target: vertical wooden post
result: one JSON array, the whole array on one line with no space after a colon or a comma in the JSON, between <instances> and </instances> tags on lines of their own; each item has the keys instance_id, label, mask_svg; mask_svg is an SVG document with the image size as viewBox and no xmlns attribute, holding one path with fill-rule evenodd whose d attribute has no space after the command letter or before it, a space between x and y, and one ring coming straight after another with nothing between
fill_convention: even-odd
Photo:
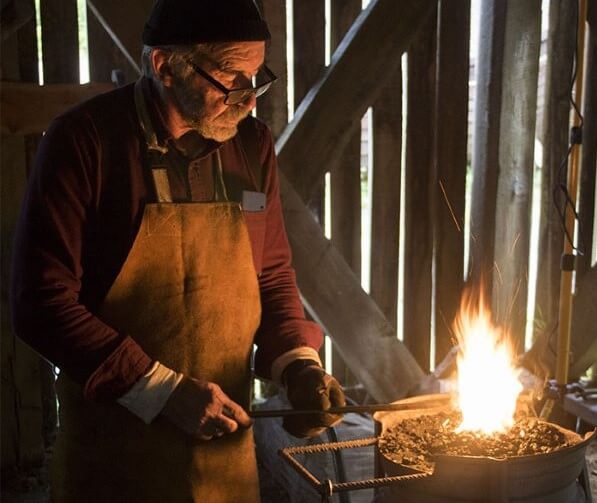
<instances>
[{"instance_id":1,"label":"vertical wooden post","mask_svg":"<svg viewBox=\"0 0 597 503\"><path fill-rule=\"evenodd\" d=\"M434 111L435 95L437 6L435 12L422 26L408 52L408 90L405 189L405 248L404 285L405 293L404 312L404 342L424 372L430 369L430 347L432 292L432 256L433 246L432 213L431 207L435 185L433 181L433 168L434 162L433 151L435 115Z\"/></svg>"},{"instance_id":2,"label":"vertical wooden post","mask_svg":"<svg viewBox=\"0 0 597 503\"><path fill-rule=\"evenodd\" d=\"M293 64L294 70L294 107L297 108L312 86L321 76L325 66L325 5L323 0L294 0L293 6L294 60Z\"/></svg>"},{"instance_id":3,"label":"vertical wooden post","mask_svg":"<svg viewBox=\"0 0 597 503\"><path fill-rule=\"evenodd\" d=\"M563 247L563 233L562 224L554 205L554 190L560 179L560 167L568 149L569 125L569 93L575 43L575 2L562 2L558 0L551 0L550 5L546 69L545 74L545 95L543 119L543 128L540 135L542 143L541 194L539 233L539 247L534 318L535 337L552 333L557 325L558 315L560 280L560 258Z\"/></svg>"},{"instance_id":4,"label":"vertical wooden post","mask_svg":"<svg viewBox=\"0 0 597 503\"><path fill-rule=\"evenodd\" d=\"M573 273L575 268L575 259L573 238L576 225L575 215L580 171L580 165L581 143L571 140L570 154L568 158L566 187L568 203L564 206L563 215L566 235L564 239L561 267L560 294L560 302L559 309L556 372L556 381L559 386L565 386L568 382L571 342ZM577 29L577 57L574 78L574 98L580 104L583 99L584 57L584 47L586 26L587 6L586 0L580 0L578 4ZM581 124L581 118L572 109L571 114L572 128L577 129Z\"/></svg>"},{"instance_id":5,"label":"vertical wooden post","mask_svg":"<svg viewBox=\"0 0 597 503\"><path fill-rule=\"evenodd\" d=\"M502 85L502 63L507 2L500 0L484 0L481 4L481 17L479 31L479 42L476 71L476 86L475 111L472 158L473 178L470 231L470 257L471 263L469 268L471 281L474 286L480 286L482 281L487 300L490 296L486 294L492 291L492 275L494 256L495 209L499 166L498 154L500 125L500 109Z\"/></svg>"},{"instance_id":6,"label":"vertical wooden post","mask_svg":"<svg viewBox=\"0 0 597 503\"><path fill-rule=\"evenodd\" d=\"M298 107L311 88L321 76L325 67L325 4L323 0L293 0L293 31L294 35L293 46L294 59L293 63L294 73L294 109ZM317 220L323 225L324 219L324 185L323 176L308 203L308 205Z\"/></svg>"},{"instance_id":7,"label":"vertical wooden post","mask_svg":"<svg viewBox=\"0 0 597 503\"><path fill-rule=\"evenodd\" d=\"M325 67L325 2L321 0L293 0L293 58L294 80L294 110L298 107L311 88L321 76ZM325 219L325 188L323 175L307 204L316 221L323 227ZM325 346L321 346L320 357L325 361Z\"/></svg>"},{"instance_id":8,"label":"vertical wooden post","mask_svg":"<svg viewBox=\"0 0 597 503\"><path fill-rule=\"evenodd\" d=\"M78 13L76 0L63 0L59 2L41 1L42 43L44 83L50 84L65 83L79 83L79 52L78 29ZM54 388L54 379L53 366L43 361L40 373L44 405L44 428L49 436L53 438L57 422L56 398Z\"/></svg>"},{"instance_id":9,"label":"vertical wooden post","mask_svg":"<svg viewBox=\"0 0 597 503\"><path fill-rule=\"evenodd\" d=\"M499 174L497 191L494 257L497 268L493 283L493 312L499 322L510 328L510 334L517 353L523 353L526 322L531 202L534 161L534 149L540 38L541 0L528 0L524 2L509 0L507 8L502 76L501 111L499 138Z\"/></svg>"},{"instance_id":10,"label":"vertical wooden post","mask_svg":"<svg viewBox=\"0 0 597 503\"><path fill-rule=\"evenodd\" d=\"M468 99L470 19L470 0L465 0L457 5L447 0L441 0L439 8L437 86L436 93L435 182L438 186L436 190L434 225L435 257L435 289L434 317L435 321L435 362L440 363L452 346L452 323L458 309L464 281L463 261L464 251L464 220L467 159Z\"/></svg>"},{"instance_id":11,"label":"vertical wooden post","mask_svg":"<svg viewBox=\"0 0 597 503\"><path fill-rule=\"evenodd\" d=\"M339 166L331 172L331 206L332 242L358 277L360 277L361 265L361 198L360 175L360 147L361 133L360 129L354 133L344 151L337 154L342 158ZM361 0L339 0L332 2L331 19L331 48L333 52L361 10Z\"/></svg>"},{"instance_id":12,"label":"vertical wooden post","mask_svg":"<svg viewBox=\"0 0 597 503\"><path fill-rule=\"evenodd\" d=\"M0 204L1 285L1 367L2 381L1 462L3 474L14 472L33 464L38 464L43 460L44 448L43 428L44 418L40 372L40 358L27 346L14 336L11 329L8 297L12 246L16 224L26 183L27 162L32 156L28 150L36 146L37 136L2 135L0 150L2 173ZM0 61L2 78L8 80L37 82L37 45L35 27L35 9L33 0L27 0L26 7L29 17L22 26L2 41L2 57Z\"/></svg>"},{"instance_id":13,"label":"vertical wooden post","mask_svg":"<svg viewBox=\"0 0 597 503\"><path fill-rule=\"evenodd\" d=\"M361 274L361 186L360 175L361 133L360 129L353 134L344 150L338 154L342 159L339 165L331 171L330 191L331 195L331 239L333 244L359 279ZM333 52L341 41L353 22L361 11L361 0L334 0L331 5L331 51ZM345 386L355 379L349 375L349 370L337 350L333 349L332 364L333 373Z\"/></svg>"},{"instance_id":14,"label":"vertical wooden post","mask_svg":"<svg viewBox=\"0 0 597 503\"><path fill-rule=\"evenodd\" d=\"M401 65L393 73L389 83L382 89L373 106L373 171L371 239L370 294L397 333L397 324L400 215L402 132L402 72Z\"/></svg>"},{"instance_id":15,"label":"vertical wooden post","mask_svg":"<svg viewBox=\"0 0 597 503\"><path fill-rule=\"evenodd\" d=\"M264 121L270 128L276 140L288 123L288 79L286 49L287 39L286 12L286 2L278 0L259 0L262 15L267 23L272 36L271 45L267 48L266 63L278 77L277 81L264 96L259 99L257 106L257 117Z\"/></svg>"},{"instance_id":16,"label":"vertical wooden post","mask_svg":"<svg viewBox=\"0 0 597 503\"><path fill-rule=\"evenodd\" d=\"M595 188L596 184L597 150L597 83L597 3L593 1L587 4L587 33L586 56L586 73L584 83L584 102L582 109L584 118L581 173L578 211L580 218L579 235L584 254L577 257L576 281L580 281L590 271L595 243L594 228L594 219L596 200Z\"/></svg>"},{"instance_id":17,"label":"vertical wooden post","mask_svg":"<svg viewBox=\"0 0 597 503\"><path fill-rule=\"evenodd\" d=\"M79 83L79 55L78 32L77 1L73 0L50 1L44 0L41 5L42 41L43 63L44 83Z\"/></svg>"}]
</instances>

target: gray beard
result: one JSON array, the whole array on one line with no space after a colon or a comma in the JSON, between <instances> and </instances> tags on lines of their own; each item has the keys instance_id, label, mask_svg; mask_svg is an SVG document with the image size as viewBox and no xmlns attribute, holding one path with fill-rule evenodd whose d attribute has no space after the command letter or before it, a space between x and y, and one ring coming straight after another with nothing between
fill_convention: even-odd
<instances>
[{"instance_id":1,"label":"gray beard","mask_svg":"<svg viewBox=\"0 0 597 503\"><path fill-rule=\"evenodd\" d=\"M235 105L230 105L226 111L217 117L215 121L207 117L204 112L205 108L204 96L188 92L189 86L184 82L175 82L172 88L172 93L180 113L187 126L198 132L202 137L220 142L226 141L234 137L237 133L238 129L236 125L232 126L226 125L218 125L216 121L221 120L227 122L234 122L237 124L249 114L249 112Z\"/></svg>"}]
</instances>

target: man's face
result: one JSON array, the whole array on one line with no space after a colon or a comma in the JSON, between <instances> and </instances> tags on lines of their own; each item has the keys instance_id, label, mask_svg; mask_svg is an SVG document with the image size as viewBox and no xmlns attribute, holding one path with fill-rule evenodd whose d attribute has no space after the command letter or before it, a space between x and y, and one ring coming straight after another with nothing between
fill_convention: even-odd
<instances>
[{"instance_id":1,"label":"man's face","mask_svg":"<svg viewBox=\"0 0 597 503\"><path fill-rule=\"evenodd\" d=\"M242 103L230 105L224 103L225 94L201 76L194 72L185 79L175 78L171 89L178 111L186 125L199 132L203 137L213 139L219 142L225 141L236 135L238 123L247 116L255 106L257 100L252 96ZM219 44L209 56L193 62L228 89L248 87L252 86L252 77L256 75L264 61L265 42L235 42Z\"/></svg>"}]
</instances>

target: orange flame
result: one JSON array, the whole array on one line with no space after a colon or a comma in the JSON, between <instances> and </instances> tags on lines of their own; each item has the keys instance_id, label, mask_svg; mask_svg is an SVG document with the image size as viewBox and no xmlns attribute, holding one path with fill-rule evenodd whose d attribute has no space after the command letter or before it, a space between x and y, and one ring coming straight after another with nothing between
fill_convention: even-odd
<instances>
[{"instance_id":1,"label":"orange flame","mask_svg":"<svg viewBox=\"0 0 597 503\"><path fill-rule=\"evenodd\" d=\"M463 296L460 310L454 324L455 331L459 344L459 353L457 358L458 374L458 402L463 416L463 420L457 431L476 431L487 434L503 431L513 425L518 395L522 390L522 386L518 379L518 373L514 367L513 351L506 331L493 324L489 310L486 306L482 295L478 296L478 304L471 294Z\"/></svg>"}]
</instances>

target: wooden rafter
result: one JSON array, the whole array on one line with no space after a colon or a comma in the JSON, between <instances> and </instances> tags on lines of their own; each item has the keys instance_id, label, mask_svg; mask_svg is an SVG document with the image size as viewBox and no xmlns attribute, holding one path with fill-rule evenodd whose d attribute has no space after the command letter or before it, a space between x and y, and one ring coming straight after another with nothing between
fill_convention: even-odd
<instances>
[{"instance_id":1,"label":"wooden rafter","mask_svg":"<svg viewBox=\"0 0 597 503\"><path fill-rule=\"evenodd\" d=\"M436 0L372 0L367 9L362 12L338 47L326 72L301 103L293 119L276 144L280 166L294 187L304 200L308 199L325 171L331 171L338 162L338 154L345 146L359 126L361 118L401 62L399 56L407 49L417 30L436 4Z\"/></svg>"},{"instance_id":2,"label":"wooden rafter","mask_svg":"<svg viewBox=\"0 0 597 503\"><path fill-rule=\"evenodd\" d=\"M57 84L40 86L34 83L8 82L2 81L0 87L1 125L1 133L9 135L23 135L43 132L54 117L60 114L70 107L84 100L103 92L113 89L113 85L106 83L94 83L82 85L76 84Z\"/></svg>"},{"instance_id":3,"label":"wooden rafter","mask_svg":"<svg viewBox=\"0 0 597 503\"><path fill-rule=\"evenodd\" d=\"M284 215L293 252L293 262L297 275L300 291L309 311L333 338L337 348L352 372L365 387L370 395L378 401L391 401L403 396L420 382L424 373L406 348L395 336L395 331L373 300L363 291L355 275L340 254L323 235L322 230L289 182L282 174L280 187L284 198Z\"/></svg>"}]
</instances>

